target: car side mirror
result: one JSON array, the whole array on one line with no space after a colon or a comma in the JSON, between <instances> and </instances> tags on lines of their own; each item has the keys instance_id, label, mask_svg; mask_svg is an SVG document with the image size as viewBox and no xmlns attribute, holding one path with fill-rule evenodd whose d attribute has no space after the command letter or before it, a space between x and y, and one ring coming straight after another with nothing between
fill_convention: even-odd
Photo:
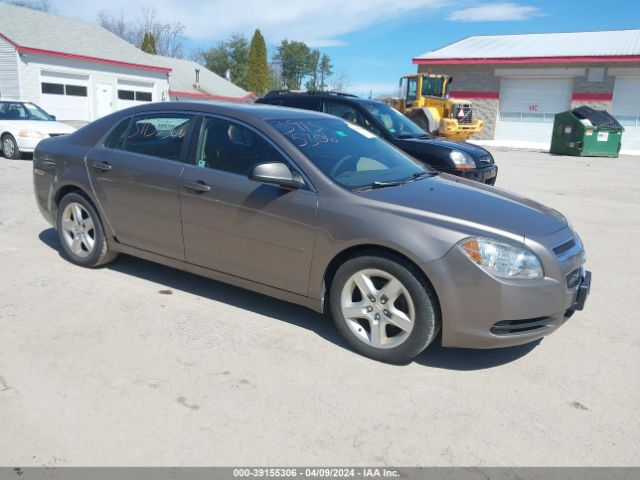
<instances>
[{"instance_id":1,"label":"car side mirror","mask_svg":"<svg viewBox=\"0 0 640 480\"><path fill-rule=\"evenodd\" d=\"M250 179L254 181L265 183L274 183L288 189L297 189L305 186L305 182L301 175L296 172L292 172L288 166L284 163L278 162L273 162L269 163L264 163L256 165L251 172Z\"/></svg>"}]
</instances>

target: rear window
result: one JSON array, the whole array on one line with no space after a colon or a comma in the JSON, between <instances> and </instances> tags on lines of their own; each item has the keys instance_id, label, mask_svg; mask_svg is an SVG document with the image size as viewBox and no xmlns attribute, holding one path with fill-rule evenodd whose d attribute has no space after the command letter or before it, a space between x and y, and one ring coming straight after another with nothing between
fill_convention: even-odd
<instances>
[{"instance_id":1,"label":"rear window","mask_svg":"<svg viewBox=\"0 0 640 480\"><path fill-rule=\"evenodd\" d=\"M103 145L107 148L118 149L123 149L124 141L126 134L131 118L127 118L119 123L112 131L108 136Z\"/></svg>"}]
</instances>

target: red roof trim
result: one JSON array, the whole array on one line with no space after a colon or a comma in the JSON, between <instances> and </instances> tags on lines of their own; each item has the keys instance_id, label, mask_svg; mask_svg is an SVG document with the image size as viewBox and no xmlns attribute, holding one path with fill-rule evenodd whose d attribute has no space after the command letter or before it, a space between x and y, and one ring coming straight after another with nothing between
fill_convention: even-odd
<instances>
[{"instance_id":1,"label":"red roof trim","mask_svg":"<svg viewBox=\"0 0 640 480\"><path fill-rule=\"evenodd\" d=\"M17 50L21 53L26 53L43 55L57 57L68 58L85 61L107 64L121 66L131 68L142 69L168 73L172 71L171 68L152 66L119 61L73 54L51 51L38 49L27 47L17 47Z\"/></svg>"},{"instance_id":2,"label":"red roof trim","mask_svg":"<svg viewBox=\"0 0 640 480\"><path fill-rule=\"evenodd\" d=\"M413 58L413 64L422 64L435 65L442 64L459 65L482 64L532 64L555 63L583 63L606 62L640 62L640 55L620 55L616 56L574 56L552 57L523 57L501 58L471 58L427 59Z\"/></svg>"},{"instance_id":3,"label":"red roof trim","mask_svg":"<svg viewBox=\"0 0 640 480\"><path fill-rule=\"evenodd\" d=\"M14 42L2 33L0 33L0 37L1 37L15 47L18 52L21 53L35 54L73 59L92 62L107 64L139 69L149 70L167 73L172 72L171 68L152 66L119 61L87 56L66 53L53 51L21 46Z\"/></svg>"},{"instance_id":4,"label":"red roof trim","mask_svg":"<svg viewBox=\"0 0 640 480\"><path fill-rule=\"evenodd\" d=\"M243 97L233 97L217 95L204 94L188 92L177 91L173 90L169 90L169 95L181 96L193 98L197 98L211 100L221 100L225 101L246 102L251 98L256 99L257 97L253 92L249 92L248 94Z\"/></svg>"},{"instance_id":5,"label":"red roof trim","mask_svg":"<svg viewBox=\"0 0 640 480\"><path fill-rule=\"evenodd\" d=\"M572 95L572 101L603 101L605 102L612 101L613 97L613 93L589 92L574 92Z\"/></svg>"},{"instance_id":6,"label":"red roof trim","mask_svg":"<svg viewBox=\"0 0 640 480\"><path fill-rule=\"evenodd\" d=\"M499 99L499 92L495 91L454 91L450 92L450 98L471 99Z\"/></svg>"}]
</instances>

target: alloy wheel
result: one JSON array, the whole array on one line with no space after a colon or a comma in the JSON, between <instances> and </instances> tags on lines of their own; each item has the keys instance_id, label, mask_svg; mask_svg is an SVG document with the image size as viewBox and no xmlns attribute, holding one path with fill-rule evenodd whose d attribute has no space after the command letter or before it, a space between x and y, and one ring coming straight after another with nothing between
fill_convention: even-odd
<instances>
[{"instance_id":1,"label":"alloy wheel","mask_svg":"<svg viewBox=\"0 0 640 480\"><path fill-rule=\"evenodd\" d=\"M84 206L76 202L71 202L65 208L63 212L61 225L63 233L62 236L67 246L72 253L82 258L89 256L95 247L96 239L96 234L94 222L89 213Z\"/></svg>"},{"instance_id":2,"label":"alloy wheel","mask_svg":"<svg viewBox=\"0 0 640 480\"><path fill-rule=\"evenodd\" d=\"M341 292L341 311L349 328L356 338L368 345L375 348L387 349L396 347L407 340L415 324L415 306L407 288L396 277L389 273L378 269L365 269L357 272L348 279Z\"/></svg>"}]
</instances>

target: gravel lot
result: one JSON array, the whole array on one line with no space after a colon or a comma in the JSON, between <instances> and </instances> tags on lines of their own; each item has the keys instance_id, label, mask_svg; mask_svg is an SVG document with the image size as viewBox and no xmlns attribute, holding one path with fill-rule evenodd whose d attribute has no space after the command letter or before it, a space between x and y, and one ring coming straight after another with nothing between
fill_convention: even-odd
<instances>
[{"instance_id":1,"label":"gravel lot","mask_svg":"<svg viewBox=\"0 0 640 480\"><path fill-rule=\"evenodd\" d=\"M498 186L530 196L565 213L584 239L594 280L587 307L553 335L531 346L488 351L430 348L409 366L392 366L365 359L347 350L329 321L305 309L124 255L107 268L87 271L61 259L56 233L39 215L33 196L30 160L0 160L0 465L40 466L105 465L369 465L595 466L640 465L640 297L638 288L640 221L640 191L637 174L640 158L596 159L553 157L543 153L501 150L495 152L500 169Z\"/></svg>"}]
</instances>

